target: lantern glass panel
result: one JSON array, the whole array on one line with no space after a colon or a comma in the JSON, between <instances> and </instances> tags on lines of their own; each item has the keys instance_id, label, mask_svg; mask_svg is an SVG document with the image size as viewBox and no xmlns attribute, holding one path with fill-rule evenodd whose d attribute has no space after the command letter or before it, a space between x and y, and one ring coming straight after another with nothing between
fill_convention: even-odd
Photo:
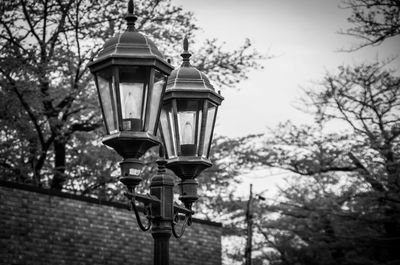
<instances>
[{"instance_id":1,"label":"lantern glass panel","mask_svg":"<svg viewBox=\"0 0 400 265\"><path fill-rule=\"evenodd\" d=\"M204 138L204 142L202 147L202 156L206 158L210 157L209 156L210 147L212 139L212 135L215 121L216 111L216 106L210 102L207 101L203 104L207 104L207 117L205 127Z\"/></svg>"},{"instance_id":2,"label":"lantern glass panel","mask_svg":"<svg viewBox=\"0 0 400 265\"><path fill-rule=\"evenodd\" d=\"M110 68L106 70L103 70L96 73L96 77L98 93L100 101L102 108L103 116L106 127L107 133L110 134L114 133L118 131L118 122L116 98L114 84L114 77Z\"/></svg>"},{"instance_id":3,"label":"lantern glass panel","mask_svg":"<svg viewBox=\"0 0 400 265\"><path fill-rule=\"evenodd\" d=\"M171 100L170 102L164 103L164 104L161 111L160 118L160 127L161 133L166 150L167 158L172 158L177 157L176 134L174 120L173 110Z\"/></svg>"},{"instance_id":4,"label":"lantern glass panel","mask_svg":"<svg viewBox=\"0 0 400 265\"><path fill-rule=\"evenodd\" d=\"M162 97L164 92L166 80L166 76L158 71L154 69L154 83L152 88L150 88L150 95L149 110L148 117L149 121L148 123L147 130L151 133L155 135L157 130L157 121L159 114L160 107L162 103Z\"/></svg>"},{"instance_id":5,"label":"lantern glass panel","mask_svg":"<svg viewBox=\"0 0 400 265\"><path fill-rule=\"evenodd\" d=\"M139 131L142 130L144 121L143 121L146 102L148 81L148 76L146 68L140 67L124 67L119 69L119 87L120 99L122 122L122 129L125 130Z\"/></svg>"},{"instance_id":6,"label":"lantern glass panel","mask_svg":"<svg viewBox=\"0 0 400 265\"><path fill-rule=\"evenodd\" d=\"M198 149L198 140L201 116L201 109L199 100L179 99L181 100L177 100L177 115L178 121L179 139L181 155L184 156L196 156Z\"/></svg>"}]
</instances>

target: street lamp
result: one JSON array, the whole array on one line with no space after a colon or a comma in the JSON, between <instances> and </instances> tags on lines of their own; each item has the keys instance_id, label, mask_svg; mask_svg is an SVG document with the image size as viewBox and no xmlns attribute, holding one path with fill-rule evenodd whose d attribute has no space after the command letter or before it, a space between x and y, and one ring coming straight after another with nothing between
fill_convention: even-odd
<instances>
[{"instance_id":1,"label":"street lamp","mask_svg":"<svg viewBox=\"0 0 400 265\"><path fill-rule=\"evenodd\" d=\"M221 103L223 99L220 93L216 93L214 89L206 75L198 70L190 64L190 59L191 55L188 51L188 41L185 36L183 45L184 51L181 55L183 59L181 67L173 71L168 79L167 85L160 117L160 129L162 138L165 145L168 162L166 167L172 170L181 180L179 184L181 193L179 198L184 204L186 208L191 209L192 203L198 199L197 194L197 183L195 179L202 171L212 165L209 156L212 138L218 107Z\"/></svg>"},{"instance_id":2,"label":"street lamp","mask_svg":"<svg viewBox=\"0 0 400 265\"><path fill-rule=\"evenodd\" d=\"M113 37L105 43L97 58L88 65L94 76L107 134L103 139L103 143L112 148L123 157L120 181L129 189L125 194L129 201L130 208L134 211L139 227L145 231L150 229L154 240L154 264L169 264L169 240L172 234L177 238L181 237L186 226L191 224L192 205L197 199L197 183L195 179L203 170L212 165L208 159L217 109L224 97L215 92L207 77L189 63L188 41L186 36L184 42L183 62L180 68L172 71L173 67L167 62L152 41L135 30L134 24L137 18L134 14L133 0L129 0L128 13L125 17L128 26L126 31ZM155 145L160 145L160 159L157 160L158 171L151 179L149 195L136 194L135 188L143 180L141 175L144 164L140 159L147 150ZM173 198L174 178L166 173L165 167L170 168L180 179L180 198L184 206L174 203ZM144 203L144 212L149 222L145 226L141 221L135 201ZM176 231L175 226L183 216L184 220L180 232ZM165 145L163 145L157 135L158 130ZM164 158L164 150L168 161Z\"/></svg>"}]
</instances>

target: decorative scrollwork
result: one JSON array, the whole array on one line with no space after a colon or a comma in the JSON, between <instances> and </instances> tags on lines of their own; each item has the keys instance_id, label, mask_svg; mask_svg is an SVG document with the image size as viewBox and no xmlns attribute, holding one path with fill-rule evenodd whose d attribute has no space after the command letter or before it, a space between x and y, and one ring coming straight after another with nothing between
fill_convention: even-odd
<instances>
[{"instance_id":1,"label":"decorative scrollwork","mask_svg":"<svg viewBox=\"0 0 400 265\"><path fill-rule=\"evenodd\" d=\"M129 210L131 211L133 210L135 214L136 219L140 229L143 231L148 231L151 227L151 221L152 217L151 212L151 208L149 204L145 205L144 210L143 212L148 220L147 226L144 225L141 220L138 209L137 209L135 197L133 196L132 196L129 202Z\"/></svg>"},{"instance_id":2,"label":"decorative scrollwork","mask_svg":"<svg viewBox=\"0 0 400 265\"><path fill-rule=\"evenodd\" d=\"M185 214L185 218L179 233L177 232L175 226L179 223L180 217L179 212L175 212L173 221L171 225L172 227L172 232L175 238L181 238L183 235L187 226L190 226L192 223L192 214Z\"/></svg>"}]
</instances>

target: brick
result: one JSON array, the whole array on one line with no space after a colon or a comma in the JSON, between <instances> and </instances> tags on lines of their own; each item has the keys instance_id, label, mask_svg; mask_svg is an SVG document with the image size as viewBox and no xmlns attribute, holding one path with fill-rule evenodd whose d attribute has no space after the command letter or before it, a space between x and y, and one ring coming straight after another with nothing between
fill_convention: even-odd
<instances>
[{"instance_id":1,"label":"brick","mask_svg":"<svg viewBox=\"0 0 400 265\"><path fill-rule=\"evenodd\" d=\"M153 240L150 233L143 232L139 230L133 213L126 210L124 205L105 203L100 205L97 200L91 200L83 197L43 190L22 185L14 185L0 182L0 264L30 264L34 265L45 264L119 264L126 264L149 265L153 264ZM171 265L187 264L200 265L221 265L221 239L222 227L216 223L195 220L191 227L187 228L183 237L179 240L171 237L170 252Z\"/></svg>"}]
</instances>

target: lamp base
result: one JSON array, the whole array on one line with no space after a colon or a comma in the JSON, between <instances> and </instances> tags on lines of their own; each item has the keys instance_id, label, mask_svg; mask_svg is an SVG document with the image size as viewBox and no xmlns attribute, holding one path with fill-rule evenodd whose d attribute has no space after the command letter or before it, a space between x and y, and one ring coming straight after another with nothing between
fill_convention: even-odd
<instances>
[{"instance_id":1,"label":"lamp base","mask_svg":"<svg viewBox=\"0 0 400 265\"><path fill-rule=\"evenodd\" d=\"M178 185L180 188L180 193L179 200L182 201L186 208L190 209L191 211L192 207L192 204L198 200L197 191L198 182L194 179L182 179Z\"/></svg>"},{"instance_id":2,"label":"lamp base","mask_svg":"<svg viewBox=\"0 0 400 265\"><path fill-rule=\"evenodd\" d=\"M107 136L103 138L103 143L108 146L112 148L120 155L124 158L140 158L148 149L152 147L160 144L159 138L150 134L146 132L135 132L123 131Z\"/></svg>"},{"instance_id":3,"label":"lamp base","mask_svg":"<svg viewBox=\"0 0 400 265\"><path fill-rule=\"evenodd\" d=\"M137 159L133 158L128 158L123 160L120 164L121 170L121 176L119 180L131 191L142 181L142 177L141 175L144 164L143 162Z\"/></svg>"},{"instance_id":4,"label":"lamp base","mask_svg":"<svg viewBox=\"0 0 400 265\"><path fill-rule=\"evenodd\" d=\"M212 166L212 164L210 160L202 158L194 157L179 157L181 158L170 159L166 165L166 167L174 172L179 178L184 179L193 179L198 176L201 172L207 168Z\"/></svg>"}]
</instances>

